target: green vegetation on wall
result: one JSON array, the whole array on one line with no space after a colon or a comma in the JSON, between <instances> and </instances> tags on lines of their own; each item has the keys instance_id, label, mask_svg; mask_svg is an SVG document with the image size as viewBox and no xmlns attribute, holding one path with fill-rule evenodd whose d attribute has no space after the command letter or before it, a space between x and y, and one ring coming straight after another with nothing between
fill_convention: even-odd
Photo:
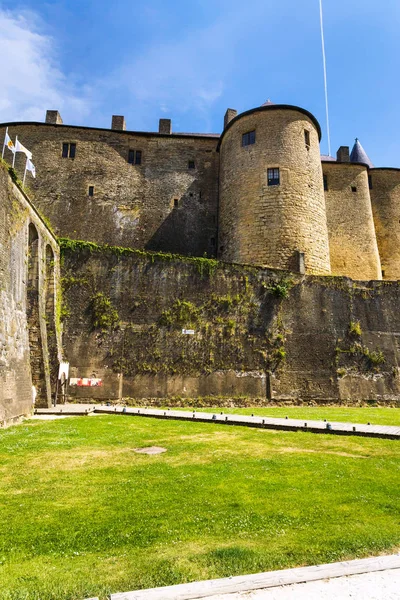
<instances>
[{"instance_id":1,"label":"green vegetation on wall","mask_svg":"<svg viewBox=\"0 0 400 600\"><path fill-rule=\"evenodd\" d=\"M132 255L146 259L152 263L157 262L174 262L178 261L195 265L198 271L201 276L212 276L217 269L225 265L216 260L202 257L189 257L176 254L141 250L116 246L104 245L99 245L95 243L78 240L74 240L67 238L58 238L62 257L68 252L76 253L81 252L97 253L112 254L118 256L128 256Z\"/></svg>"},{"instance_id":2,"label":"green vegetation on wall","mask_svg":"<svg viewBox=\"0 0 400 600\"><path fill-rule=\"evenodd\" d=\"M91 299L91 303L93 318L93 327L96 329L100 329L105 332L116 327L119 322L119 317L118 312L113 305L110 299L103 292L97 292Z\"/></svg>"}]
</instances>

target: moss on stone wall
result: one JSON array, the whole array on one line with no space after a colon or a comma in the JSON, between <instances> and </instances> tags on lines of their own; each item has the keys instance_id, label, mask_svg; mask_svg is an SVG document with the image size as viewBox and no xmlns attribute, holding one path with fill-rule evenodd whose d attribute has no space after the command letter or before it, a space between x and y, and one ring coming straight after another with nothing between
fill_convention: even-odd
<instances>
[{"instance_id":1,"label":"moss on stone wall","mask_svg":"<svg viewBox=\"0 0 400 600\"><path fill-rule=\"evenodd\" d=\"M92 242L88 242L81 240L74 240L67 238L59 238L59 243L62 257L67 252L82 252L112 254L116 256L135 256L144 258L152 263L157 262L172 262L181 261L186 263L195 265L200 275L212 276L215 272L217 268L220 268L224 264L214 259L202 257L190 257L169 253L148 251L137 249L106 245L99 245Z\"/></svg>"},{"instance_id":2,"label":"moss on stone wall","mask_svg":"<svg viewBox=\"0 0 400 600\"><path fill-rule=\"evenodd\" d=\"M152 397L170 389L168 382L185 381L207 381L222 374L235 372L239 381L260 380L261 374L270 382L274 399L323 398L332 401L342 395L352 397L358 389L366 393L360 382L369 386L366 394L373 394L384 385L396 394L397 379L392 374L396 362L389 336L380 336L380 331L397 318L391 307L399 302L400 286L377 286L373 283L362 286L345 278L319 277L302 277L287 272L216 262L216 269L208 277L198 268L199 259L68 241L63 242L63 280L67 302L75 309L66 322L65 332L66 350L80 377L98 373L110 388L110 396L117 394L121 376L132 394L136 384ZM99 293L109 300L116 313L104 330L93 327L93 298ZM254 394L259 394L263 384L259 384ZM235 387L225 390L231 397ZM180 393L174 382L173 393Z\"/></svg>"}]
</instances>

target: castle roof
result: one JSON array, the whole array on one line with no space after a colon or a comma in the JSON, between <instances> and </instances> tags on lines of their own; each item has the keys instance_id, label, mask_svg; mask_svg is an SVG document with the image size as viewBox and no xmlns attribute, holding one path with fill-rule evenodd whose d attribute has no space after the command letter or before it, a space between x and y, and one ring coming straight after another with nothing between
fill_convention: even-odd
<instances>
[{"instance_id":1,"label":"castle roof","mask_svg":"<svg viewBox=\"0 0 400 600\"><path fill-rule=\"evenodd\" d=\"M361 163L366 165L371 168L375 167L374 166L358 139L357 137L350 156L350 161L354 163Z\"/></svg>"}]
</instances>

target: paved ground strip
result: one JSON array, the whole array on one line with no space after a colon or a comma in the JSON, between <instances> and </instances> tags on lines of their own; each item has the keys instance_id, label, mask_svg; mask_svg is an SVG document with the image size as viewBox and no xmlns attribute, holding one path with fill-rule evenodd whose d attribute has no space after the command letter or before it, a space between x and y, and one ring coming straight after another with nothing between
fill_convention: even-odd
<instances>
[{"instance_id":1,"label":"paved ground strip","mask_svg":"<svg viewBox=\"0 0 400 600\"><path fill-rule=\"evenodd\" d=\"M400 595L400 569L350 576L277 587L261 590L208 597L210 600L335 600L398 600Z\"/></svg>"},{"instance_id":2,"label":"paved ground strip","mask_svg":"<svg viewBox=\"0 0 400 600\"><path fill-rule=\"evenodd\" d=\"M298 419L265 417L230 414L221 412L209 413L194 411L179 411L168 409L137 408L118 406L114 407L108 406L92 405L66 404L47 409L35 409L35 415L57 415L61 416L74 415L107 414L122 414L141 417L176 420L193 421L231 425L237 425L258 428L292 431L305 431L322 434L346 435L392 439L400 439L400 427L396 426L360 424L320 421L315 420L303 421Z\"/></svg>"},{"instance_id":3,"label":"paved ground strip","mask_svg":"<svg viewBox=\"0 0 400 600\"><path fill-rule=\"evenodd\" d=\"M220 579L192 583L166 587L111 594L111 600L197 600L201 598L208 598L212 600L241 600L242 598L258 600L283 600L290 597L307 599L312 598L342 598L346 596L335 595L335 587L344 589L350 585L343 582L350 576L364 574L368 574L366 582L377 580L376 573L384 571L388 573L395 569L395 575L386 577L391 580L390 587L394 592L394 581L397 594L400 589L400 554L390 556L384 556L306 567ZM336 578L341 578L342 584L334 585L332 594L328 591L328 595L310 596L308 590L314 590L317 595L326 585L320 585L326 580L333 583ZM348 596L350 598L374 598L367 595L369 587L367 583L361 587L367 594ZM319 587L309 583L319 582ZM383 595L376 597L383 600ZM304 584L301 589L298 584ZM398 599L399 595L391 597ZM259 593L248 593L258 591ZM298 595L301 590L303 594Z\"/></svg>"}]
</instances>

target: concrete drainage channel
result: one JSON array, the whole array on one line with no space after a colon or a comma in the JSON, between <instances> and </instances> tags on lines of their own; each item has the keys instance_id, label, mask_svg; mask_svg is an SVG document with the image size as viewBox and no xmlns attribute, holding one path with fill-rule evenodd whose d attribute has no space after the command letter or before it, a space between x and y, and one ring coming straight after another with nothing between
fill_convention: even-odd
<instances>
[{"instance_id":1,"label":"concrete drainage channel","mask_svg":"<svg viewBox=\"0 0 400 600\"><path fill-rule=\"evenodd\" d=\"M110 600L198 600L202 598L209 598L222 595L240 593L277 588L317 581L363 574L375 573L392 570L399 570L400 579L400 554L390 556L383 556L328 564L275 571L251 575L204 581L165 587L111 594ZM98 600L98 598L85 599L88 600Z\"/></svg>"},{"instance_id":2,"label":"concrete drainage channel","mask_svg":"<svg viewBox=\"0 0 400 600\"><path fill-rule=\"evenodd\" d=\"M389 439L400 439L400 427L394 426L373 425L369 423L367 425L350 423L318 421L303 421L298 419L280 418L273 418L232 414L226 414L222 412L210 413L191 411L176 411L169 409L130 408L120 406L116 407L89 405L85 406L75 405L61 405L50 409L35 409L35 415L73 416L97 414L113 414L171 420L192 421L207 423L242 426L265 429L270 429L286 431L304 431L313 433L337 435L371 437Z\"/></svg>"}]
</instances>

